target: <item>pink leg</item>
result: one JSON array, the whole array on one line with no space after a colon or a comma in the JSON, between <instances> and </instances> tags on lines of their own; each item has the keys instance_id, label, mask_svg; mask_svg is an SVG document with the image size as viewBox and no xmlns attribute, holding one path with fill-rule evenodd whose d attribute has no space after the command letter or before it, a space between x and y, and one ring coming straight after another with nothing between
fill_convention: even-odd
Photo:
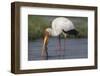
<instances>
[{"instance_id":1,"label":"pink leg","mask_svg":"<svg viewBox=\"0 0 100 76\"><path fill-rule=\"evenodd\" d=\"M64 39L64 45L62 46L64 46L63 50L62 55L64 55L64 53L66 46L66 39Z\"/></svg>"},{"instance_id":2,"label":"pink leg","mask_svg":"<svg viewBox=\"0 0 100 76\"><path fill-rule=\"evenodd\" d=\"M59 44L58 42L59 46L59 50L61 51L62 50L61 45L61 40L60 35L58 41L59 39Z\"/></svg>"},{"instance_id":3,"label":"pink leg","mask_svg":"<svg viewBox=\"0 0 100 76\"><path fill-rule=\"evenodd\" d=\"M65 42L66 44L66 39L64 39L64 51L65 49L65 44L66 46Z\"/></svg>"},{"instance_id":4,"label":"pink leg","mask_svg":"<svg viewBox=\"0 0 100 76\"><path fill-rule=\"evenodd\" d=\"M60 55L61 46L60 35L57 39L57 47L56 45L57 49L57 54Z\"/></svg>"},{"instance_id":5,"label":"pink leg","mask_svg":"<svg viewBox=\"0 0 100 76\"><path fill-rule=\"evenodd\" d=\"M65 48L65 38L64 41L64 48L61 47L61 39L59 35L57 45L57 54L61 56L65 55L64 54Z\"/></svg>"},{"instance_id":6,"label":"pink leg","mask_svg":"<svg viewBox=\"0 0 100 76\"><path fill-rule=\"evenodd\" d=\"M59 35L58 40L58 45L59 51L58 49L58 53L61 57L63 54L63 50L61 46L61 37Z\"/></svg>"}]
</instances>

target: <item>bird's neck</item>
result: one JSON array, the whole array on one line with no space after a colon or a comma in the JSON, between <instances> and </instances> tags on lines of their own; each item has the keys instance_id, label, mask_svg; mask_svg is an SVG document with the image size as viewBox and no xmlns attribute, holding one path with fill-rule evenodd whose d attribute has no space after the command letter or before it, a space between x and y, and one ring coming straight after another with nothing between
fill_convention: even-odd
<instances>
[{"instance_id":1,"label":"bird's neck","mask_svg":"<svg viewBox=\"0 0 100 76\"><path fill-rule=\"evenodd\" d=\"M61 33L60 32L55 30L56 29L51 29L51 36L57 36Z\"/></svg>"}]
</instances>

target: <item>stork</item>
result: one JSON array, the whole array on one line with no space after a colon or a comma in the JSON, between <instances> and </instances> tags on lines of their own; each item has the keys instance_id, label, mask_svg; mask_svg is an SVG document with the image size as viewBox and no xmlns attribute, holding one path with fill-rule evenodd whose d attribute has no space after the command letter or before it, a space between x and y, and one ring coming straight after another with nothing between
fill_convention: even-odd
<instances>
[{"instance_id":1,"label":"stork","mask_svg":"<svg viewBox=\"0 0 100 76\"><path fill-rule=\"evenodd\" d=\"M65 39L67 36L67 34L72 35L77 35L78 33L78 32L75 27L71 20L67 19L69 18L62 17L58 17L56 18L52 21L52 23L51 28L47 28L46 27L45 32L44 36L45 34L44 38L42 50L41 54L42 58L44 56L48 57L48 53L47 49L49 49L47 47L49 38L50 36L57 37L58 37L59 41L59 48L61 51L61 37L60 39L61 32L64 36ZM65 41L64 40L64 42L65 42Z\"/></svg>"}]
</instances>

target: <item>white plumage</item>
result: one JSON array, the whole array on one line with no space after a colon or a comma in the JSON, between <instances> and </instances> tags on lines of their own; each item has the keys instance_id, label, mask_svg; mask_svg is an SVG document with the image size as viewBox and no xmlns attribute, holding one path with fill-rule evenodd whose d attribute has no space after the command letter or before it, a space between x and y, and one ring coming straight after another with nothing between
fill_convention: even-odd
<instances>
[{"instance_id":1,"label":"white plumage","mask_svg":"<svg viewBox=\"0 0 100 76\"><path fill-rule=\"evenodd\" d=\"M68 31L74 29L75 29L74 25L71 20L67 19L69 18L61 17L57 17L59 18L55 18L52 22L52 27L50 28L45 29L52 35L50 36L57 36L61 34L64 29L64 31Z\"/></svg>"},{"instance_id":2,"label":"white plumage","mask_svg":"<svg viewBox=\"0 0 100 76\"><path fill-rule=\"evenodd\" d=\"M74 25L71 20L67 19L69 18L61 17L57 17L59 18L56 18L52 21L51 28L47 28L45 31L45 35L44 40L43 47L42 51L41 56L46 56L47 58L48 54L47 48L49 36L58 36L59 41L58 42L58 47L60 51L61 49L61 44L60 35L62 32L65 38L67 37L66 33L67 34L77 35L78 33L75 29ZM64 42L64 49L65 47L65 40ZM63 50L62 52L61 50L62 53L60 54L64 54Z\"/></svg>"}]
</instances>

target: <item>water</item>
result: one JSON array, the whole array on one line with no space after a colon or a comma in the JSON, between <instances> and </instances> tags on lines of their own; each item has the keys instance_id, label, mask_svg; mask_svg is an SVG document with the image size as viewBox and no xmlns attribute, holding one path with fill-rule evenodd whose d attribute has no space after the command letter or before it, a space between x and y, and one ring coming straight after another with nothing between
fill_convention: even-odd
<instances>
[{"instance_id":1,"label":"water","mask_svg":"<svg viewBox=\"0 0 100 76\"><path fill-rule=\"evenodd\" d=\"M88 52L87 48L88 50L87 44L88 46L87 39L86 38L76 39L66 39L65 42L65 51L64 48L64 39L61 39L62 50L60 50L59 50L57 46L58 42L57 44L58 39L56 38L51 38L49 39L48 50L48 59L50 60L51 59L55 59L53 60L58 59L72 59L87 58L88 56ZM32 42L29 42L28 45L28 59L29 61L34 60L41 60L41 51L43 43L43 40L41 39L39 39ZM65 52L64 53L63 56L61 56L58 54L62 52L61 51Z\"/></svg>"}]
</instances>

